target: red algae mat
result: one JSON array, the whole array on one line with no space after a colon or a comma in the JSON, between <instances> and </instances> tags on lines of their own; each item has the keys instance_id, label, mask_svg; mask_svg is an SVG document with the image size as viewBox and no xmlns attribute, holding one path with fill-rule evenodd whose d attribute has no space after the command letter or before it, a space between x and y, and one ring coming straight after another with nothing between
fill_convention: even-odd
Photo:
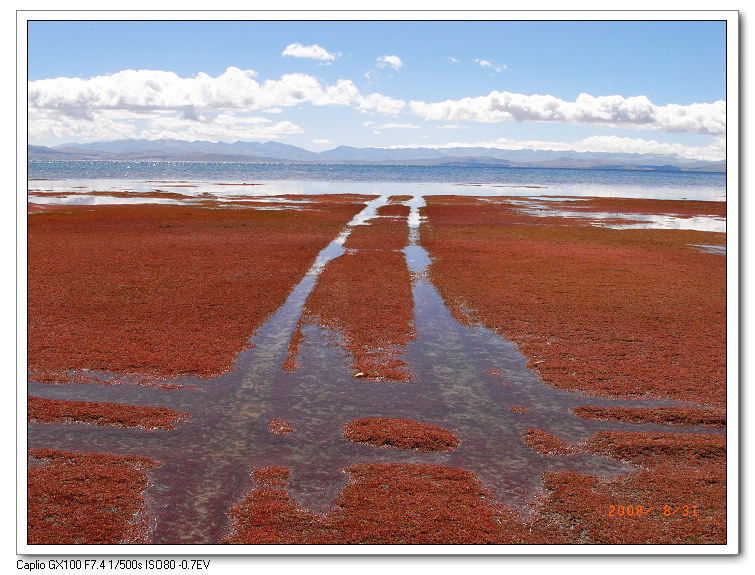
<instances>
[{"instance_id":1,"label":"red algae mat","mask_svg":"<svg viewBox=\"0 0 755 575\"><path fill-rule=\"evenodd\" d=\"M369 198L354 195L335 197L310 197L307 212L290 209L260 211L207 202L212 208L195 206L131 205L30 207L28 246L28 355L30 380L48 383L109 383L115 381L142 383L186 376L209 378L230 370L239 352L249 345L249 337L283 302L308 270L321 250L338 235ZM148 542L146 524L132 525L146 481L140 470L150 466L148 458L34 449L29 453L45 463L29 467L29 544ZM61 430L60 424L87 423L100 427L173 430L191 414L162 407L35 397L28 397L28 422ZM81 482L89 483L92 493L84 495ZM182 388L176 383L161 385L165 389ZM115 510L119 517L103 527Z\"/></svg>"},{"instance_id":2,"label":"red algae mat","mask_svg":"<svg viewBox=\"0 0 755 575\"><path fill-rule=\"evenodd\" d=\"M419 451L449 451L457 448L460 440L452 433L436 425L414 421L391 418L379 418L373 417L353 420L344 426L344 437L352 442L383 446L394 447L400 449L415 449Z\"/></svg>"},{"instance_id":3,"label":"red algae mat","mask_svg":"<svg viewBox=\"0 0 755 575\"><path fill-rule=\"evenodd\" d=\"M725 411L717 410L669 407L663 408L631 408L611 407L581 406L573 409L576 416L588 419L622 421L634 423L654 423L672 425L697 425L721 428L726 427L726 416Z\"/></svg>"},{"instance_id":4,"label":"red algae mat","mask_svg":"<svg viewBox=\"0 0 755 575\"><path fill-rule=\"evenodd\" d=\"M69 206L28 216L28 350L29 370L44 379L47 374L72 370L103 371L165 379L189 373L208 378L231 369L236 354L248 345L248 338L263 321L275 311L312 264L316 256L363 206L361 202L330 199L324 211L218 209L157 205Z\"/></svg>"},{"instance_id":5,"label":"red algae mat","mask_svg":"<svg viewBox=\"0 0 755 575\"><path fill-rule=\"evenodd\" d=\"M568 454L581 449L645 466L641 471L612 480L573 472L546 472L544 491L526 517L498 504L468 470L441 466L398 464L360 464L347 469L351 480L328 513L320 516L300 507L286 492L289 469L280 467L256 470L253 475L258 487L231 510L234 531L223 543L248 544L694 544L720 544L726 542L725 515L725 437L716 435L600 432L578 446L569 445L550 434L529 430L527 436L533 448L544 455Z\"/></svg>"},{"instance_id":6,"label":"red algae mat","mask_svg":"<svg viewBox=\"0 0 755 575\"><path fill-rule=\"evenodd\" d=\"M599 544L726 544L726 439L722 435L600 432L588 439L585 446L587 450L641 465L644 470L613 480L604 480L584 474L563 472L546 474L545 493L540 503L536 525L542 531L553 530L570 543Z\"/></svg>"},{"instance_id":7,"label":"red algae mat","mask_svg":"<svg viewBox=\"0 0 755 575\"><path fill-rule=\"evenodd\" d=\"M28 454L31 462L28 471L28 544L94 544L147 543L147 521L144 515L142 491L148 486L144 471L159 464L142 457L122 457L104 454L84 454L42 449L30 449Z\"/></svg>"},{"instance_id":8,"label":"red algae mat","mask_svg":"<svg viewBox=\"0 0 755 575\"><path fill-rule=\"evenodd\" d=\"M47 210L28 217L84 221L98 232L93 237L72 224L67 232L82 252L90 237L106 238L99 260L110 291L80 304L94 314L128 275L137 279L138 290L160 301L139 278L152 271L118 251L111 233L149 262L185 254L189 265L170 267L177 274L200 276L196 295L183 291L167 310L181 310L220 344L196 338L197 330L182 335L174 358L165 348L127 360L142 368L122 368L95 343L115 336L89 331L80 352L40 353L35 373L47 383L73 381L67 386L30 383L30 416L49 423L30 423L29 514L30 543L105 542L272 544L517 544L720 544L726 542L726 440L725 347L712 339L725 332L725 284L720 279L726 258L693 250L689 244L721 244L720 234L664 230L605 230L555 216L531 217L505 198L429 197L419 219L420 197L379 198L352 221L367 199L361 196L310 197L306 209L212 209L202 206L123 206L126 223L98 208ZM585 209L720 216L720 206L664 205L633 199L628 206L601 199ZM167 388L102 385L97 370L164 378ZM79 519L90 512L99 525L116 508L123 517L98 539ZM225 250L242 272L208 284L202 278L228 263ZM80 310L69 300L49 314L78 326ZM152 252L139 236L155 233L168 248ZM236 322L247 322L246 340L231 347ZM191 257L207 243L206 262L196 271ZM172 232L192 248L172 251ZM167 407L162 408L125 405L129 399ZM351 219L350 233L329 244ZM91 481L95 489L82 494L81 481ZM101 359L103 365L85 363L90 356Z\"/></svg>"},{"instance_id":9,"label":"red algae mat","mask_svg":"<svg viewBox=\"0 0 755 575\"><path fill-rule=\"evenodd\" d=\"M402 250L407 244L409 231L406 221L410 208L402 205L387 205L379 208L375 219L368 225L355 226L343 245L347 252L333 261L324 269L306 303L300 326L318 325L330 331L351 354L354 374L359 377L375 380L411 381L412 377L411 369L401 358L402 351L415 336L413 321L413 303L410 274ZM286 364L295 369L296 354L302 338L302 330L296 330L290 345L291 356Z\"/></svg>"},{"instance_id":10,"label":"red algae mat","mask_svg":"<svg viewBox=\"0 0 755 575\"><path fill-rule=\"evenodd\" d=\"M122 427L133 427L147 429L174 429L175 424L186 419L191 414L177 412L167 408L148 406L140 406L100 402L91 402L56 400L29 396L27 403L27 417L29 422L42 423L56 423L60 422L77 423L88 423L96 425L110 425Z\"/></svg>"},{"instance_id":11,"label":"red algae mat","mask_svg":"<svg viewBox=\"0 0 755 575\"><path fill-rule=\"evenodd\" d=\"M501 507L489 503L485 489L469 471L432 465L390 464L363 464L348 468L350 483L339 496L332 511L323 517L298 507L285 491L288 469L278 468L256 472L255 478L260 487L230 511L234 521L234 534L222 542L240 544L452 544L524 543L527 537L527 528L517 521L517 517Z\"/></svg>"},{"instance_id":12,"label":"red algae mat","mask_svg":"<svg viewBox=\"0 0 755 575\"><path fill-rule=\"evenodd\" d=\"M468 320L479 321L516 343L546 383L555 387L615 397L669 397L724 407L726 403L726 268L724 257L695 251L689 245L719 243L721 234L683 230L614 230L574 224L560 217L535 218L524 215L504 200L488 201L458 197L430 197L425 212L429 222L422 234L422 243L434 260L430 275L452 311L464 319L463 309L470 310ZM655 200L632 200L632 205L642 203L648 211ZM607 209L608 201L603 199L600 209ZM657 210L667 209L663 201ZM619 201L616 211L626 202Z\"/></svg>"},{"instance_id":13,"label":"red algae mat","mask_svg":"<svg viewBox=\"0 0 755 575\"><path fill-rule=\"evenodd\" d=\"M428 221L421 240L433 259L430 275L455 316L462 321L483 323L516 343L545 382L554 387L613 397L666 397L722 408L726 406L726 257L698 252L691 245L722 243L722 234L682 230L614 230L591 227L555 216L535 219L519 210L515 201L433 196L424 212ZM567 454L584 450L644 467L643 471L609 480L579 472L545 472L545 492L534 514L533 533L540 532L550 542L618 544L726 543L726 441L722 435L627 432L598 432L581 445L573 445L544 430L534 428L523 431L523 442L542 455ZM725 410L696 408L636 408L581 406L572 409L582 419L725 427ZM574 203L584 210L725 216L725 204L715 203L601 199Z\"/></svg>"}]
</instances>

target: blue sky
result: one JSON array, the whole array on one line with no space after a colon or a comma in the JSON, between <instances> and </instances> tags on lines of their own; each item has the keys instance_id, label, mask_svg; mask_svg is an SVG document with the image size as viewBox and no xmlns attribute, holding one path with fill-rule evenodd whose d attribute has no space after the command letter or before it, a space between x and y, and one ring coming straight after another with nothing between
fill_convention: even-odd
<instances>
[{"instance_id":1,"label":"blue sky","mask_svg":"<svg viewBox=\"0 0 755 575\"><path fill-rule=\"evenodd\" d=\"M722 21L629 21L331 22L297 21L258 22L32 21L28 22L29 142L44 145L128 138L279 141L318 151L344 145L364 147L478 145L497 147L671 153L714 160L725 157L726 23Z\"/></svg>"}]
</instances>

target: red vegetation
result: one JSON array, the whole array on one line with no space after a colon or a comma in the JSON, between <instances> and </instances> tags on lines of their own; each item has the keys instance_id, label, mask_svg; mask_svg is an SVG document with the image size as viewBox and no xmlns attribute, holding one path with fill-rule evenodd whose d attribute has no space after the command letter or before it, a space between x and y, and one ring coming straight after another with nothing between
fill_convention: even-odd
<instances>
[{"instance_id":1,"label":"red vegetation","mask_svg":"<svg viewBox=\"0 0 755 575\"><path fill-rule=\"evenodd\" d=\"M28 469L28 544L94 544L147 543L147 522L143 514L143 499L141 494L148 485L144 470L160 465L146 458L131 456L123 457L95 453L83 454L43 449L29 449L29 457L33 460L42 460L42 465L30 465Z\"/></svg>"},{"instance_id":2,"label":"red vegetation","mask_svg":"<svg viewBox=\"0 0 755 575\"><path fill-rule=\"evenodd\" d=\"M682 230L616 230L597 228L556 216L542 217L526 216L504 198L486 202L464 197L428 197L421 239L433 260L430 276L459 321L478 321L516 343L548 385L602 395L671 397L723 407L726 403L726 258L694 251L688 244L721 244L722 234ZM638 471L609 480L572 472L545 473L546 494L535 508L535 519L531 524L533 539L548 542L637 544L726 543L726 444L722 435L600 432L579 446L571 446L544 432L533 429L524 435L527 444L544 451L581 449L646 467ZM576 415L639 422L724 425L726 413L719 410L598 408L586 406L575 409ZM569 210L633 212L725 216L725 204L599 199L568 204ZM631 505L633 516L624 513Z\"/></svg>"},{"instance_id":3,"label":"red vegetation","mask_svg":"<svg viewBox=\"0 0 755 575\"><path fill-rule=\"evenodd\" d=\"M409 381L414 377L409 367L400 357L406 345L416 337L413 319L413 299L410 274L402 250L407 241L408 227L406 223L380 217L370 226L355 226L344 247L355 249L329 262L322 271L314 288L306 301L300 325L317 324L334 331L333 336L343 338L343 344L351 354L353 369L367 379L378 380ZM286 368L295 367L295 354L302 335L299 329L291 341Z\"/></svg>"},{"instance_id":4,"label":"red vegetation","mask_svg":"<svg viewBox=\"0 0 755 575\"><path fill-rule=\"evenodd\" d=\"M89 369L165 379L191 373L208 378L230 369L237 353L248 346L249 337L281 304L310 267L318 253L363 206L359 201L329 199L319 211L222 209L191 206L139 205L72 206L28 216L28 355L30 372L54 372Z\"/></svg>"},{"instance_id":5,"label":"red vegetation","mask_svg":"<svg viewBox=\"0 0 755 575\"><path fill-rule=\"evenodd\" d=\"M388 204L378 208L377 213L378 216L392 217L399 218L403 218L405 221L410 212L410 207L405 205L399 204Z\"/></svg>"},{"instance_id":6,"label":"red vegetation","mask_svg":"<svg viewBox=\"0 0 755 575\"><path fill-rule=\"evenodd\" d=\"M247 544L542 544L644 544L725 543L725 436L713 435L600 432L586 441L578 448L647 468L611 479L570 472L545 473L545 494L532 506L532 516L529 520L494 502L470 471L448 467L406 464L361 464L346 469L352 478L324 517L301 507L285 492L288 469L279 467L253 471L253 476L260 485L230 511L234 533L223 542ZM571 453L579 449L539 430L528 430L533 444L547 453ZM631 505L632 516L624 511Z\"/></svg>"},{"instance_id":7,"label":"red vegetation","mask_svg":"<svg viewBox=\"0 0 755 575\"><path fill-rule=\"evenodd\" d=\"M522 406L511 406L509 410L513 412L520 413L527 412L529 408ZM501 385L505 386L505 383Z\"/></svg>"},{"instance_id":8,"label":"red vegetation","mask_svg":"<svg viewBox=\"0 0 755 575\"><path fill-rule=\"evenodd\" d=\"M634 473L609 480L571 472L545 473L545 495L540 502L535 528L544 531L555 529L574 543L615 544L726 544L726 438L721 435L601 432L587 440L584 447L592 452L646 467ZM632 515L626 514L631 505Z\"/></svg>"},{"instance_id":9,"label":"red vegetation","mask_svg":"<svg viewBox=\"0 0 755 575\"><path fill-rule=\"evenodd\" d=\"M229 512L232 523L232 534L220 541L225 544L298 544L309 543L308 539L317 529L319 517L310 511L297 506L296 502L286 494L285 489L290 472L286 467L270 467L253 471L252 476L261 486L253 491L243 501L233 506Z\"/></svg>"},{"instance_id":10,"label":"red vegetation","mask_svg":"<svg viewBox=\"0 0 755 575\"><path fill-rule=\"evenodd\" d=\"M345 438L356 443L362 443L379 446L388 446L400 449L415 450L424 452L433 451L448 451L456 449L459 444L459 439L452 433L436 425L401 419L372 417L356 419L345 425L343 429Z\"/></svg>"},{"instance_id":11,"label":"red vegetation","mask_svg":"<svg viewBox=\"0 0 755 575\"><path fill-rule=\"evenodd\" d=\"M434 260L429 274L457 319L479 321L516 343L548 385L608 396L637 396L670 397L721 406L726 404L726 258L696 251L687 244L720 244L721 234L683 230L615 230L582 225L566 218L525 216L505 199L484 202L474 198L429 196L424 211L429 223L422 229L421 242ZM633 200L633 209L640 203L659 211L669 209L650 200ZM676 211L692 210L699 202L679 202ZM610 201L601 199L601 209L609 209ZM616 209L623 209L623 202L616 201ZM463 309L473 310L468 318Z\"/></svg>"},{"instance_id":12,"label":"red vegetation","mask_svg":"<svg viewBox=\"0 0 755 575\"><path fill-rule=\"evenodd\" d=\"M286 486L286 481L290 475L290 471L288 468L280 466L276 466L253 470L251 475L256 481L267 486Z\"/></svg>"},{"instance_id":13,"label":"red vegetation","mask_svg":"<svg viewBox=\"0 0 755 575\"><path fill-rule=\"evenodd\" d=\"M57 423L61 422L76 423L88 423L98 425L108 425L122 427L132 427L148 429L175 429L174 424L187 419L191 414L178 412L164 407L140 406L112 403L57 400L29 396L27 406L27 417L29 422L44 423Z\"/></svg>"},{"instance_id":14,"label":"red vegetation","mask_svg":"<svg viewBox=\"0 0 755 575\"><path fill-rule=\"evenodd\" d=\"M627 214L660 214L678 217L710 216L726 218L726 202L711 201L665 200L654 199L598 197L588 198L566 197L564 201L552 200L544 201L540 204L555 210L563 210L573 212L609 212Z\"/></svg>"},{"instance_id":15,"label":"red vegetation","mask_svg":"<svg viewBox=\"0 0 755 575\"><path fill-rule=\"evenodd\" d=\"M490 502L489 495L470 471L442 466L403 464L361 464L346 469L352 480L336 500L334 509L323 517L297 506L281 484L264 483L230 511L233 522L233 534L224 543L254 544L445 544L525 543L531 535L515 514Z\"/></svg>"},{"instance_id":16,"label":"red vegetation","mask_svg":"<svg viewBox=\"0 0 755 575\"><path fill-rule=\"evenodd\" d=\"M268 431L273 434L280 435L290 433L292 433L294 430L290 423L284 420L280 419L273 419L268 422Z\"/></svg>"},{"instance_id":17,"label":"red vegetation","mask_svg":"<svg viewBox=\"0 0 755 575\"><path fill-rule=\"evenodd\" d=\"M726 426L726 412L720 410L666 407L668 408L633 408L584 406L571 409L575 415L584 419L619 421L631 423L644 423L674 425L696 425L722 428Z\"/></svg>"},{"instance_id":18,"label":"red vegetation","mask_svg":"<svg viewBox=\"0 0 755 575\"><path fill-rule=\"evenodd\" d=\"M389 250L398 251L403 249L408 244L409 229L405 218L385 217L371 220L371 225L355 225L344 244L344 248L355 250ZM384 206L384 208L405 208L405 206Z\"/></svg>"},{"instance_id":19,"label":"red vegetation","mask_svg":"<svg viewBox=\"0 0 755 575\"><path fill-rule=\"evenodd\" d=\"M542 455L546 456L557 455L566 455L578 451L578 448L569 443L562 440L553 434L537 429L527 429L522 432L523 441L526 445Z\"/></svg>"}]
</instances>

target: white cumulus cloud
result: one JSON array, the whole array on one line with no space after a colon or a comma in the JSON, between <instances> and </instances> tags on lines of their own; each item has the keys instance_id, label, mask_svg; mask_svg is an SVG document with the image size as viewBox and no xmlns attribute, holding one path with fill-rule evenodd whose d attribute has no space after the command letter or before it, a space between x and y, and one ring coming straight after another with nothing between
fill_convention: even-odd
<instances>
[{"instance_id":1,"label":"white cumulus cloud","mask_svg":"<svg viewBox=\"0 0 755 575\"><path fill-rule=\"evenodd\" d=\"M412 100L409 105L412 112L425 120L458 122L469 121L494 123L508 121L559 122L575 124L597 124L614 127L662 130L668 132L695 132L704 134L721 135L726 131L726 101L697 104L656 106L645 96L624 97L620 95L595 97L587 94L580 94L574 103L548 95L529 95L494 91L485 96L430 103Z\"/></svg>"},{"instance_id":2,"label":"white cumulus cloud","mask_svg":"<svg viewBox=\"0 0 755 575\"><path fill-rule=\"evenodd\" d=\"M387 115L396 115L406 107L406 102L377 93L363 93L349 80L339 80L330 86L307 74L286 74L277 79L258 81L254 71L230 67L216 78L200 72L194 77L183 78L172 72L155 70L126 70L114 74L86 79L65 77L28 82L29 135L33 138L58 138L97 133L104 139L135 137L135 132L146 130L162 134L180 129L177 123L167 127L160 125L160 121L183 122L186 133L205 134L208 139L228 138L236 135L243 138L272 137L299 132L301 128L289 122L264 124L249 119L248 112L281 113L283 109L302 105L350 107L361 112L375 112Z\"/></svg>"},{"instance_id":3,"label":"white cumulus cloud","mask_svg":"<svg viewBox=\"0 0 755 575\"><path fill-rule=\"evenodd\" d=\"M397 71L402 67L402 61L398 56L394 55L384 55L377 58L377 67L380 68L386 67L390 67Z\"/></svg>"},{"instance_id":4,"label":"white cumulus cloud","mask_svg":"<svg viewBox=\"0 0 755 575\"><path fill-rule=\"evenodd\" d=\"M306 58L324 61L331 61L336 59L336 55L329 52L327 50L316 44L305 46L299 43L294 43L287 46L282 53L283 56L288 56L300 58Z\"/></svg>"},{"instance_id":5,"label":"white cumulus cloud","mask_svg":"<svg viewBox=\"0 0 755 575\"><path fill-rule=\"evenodd\" d=\"M28 105L30 109L55 110L73 116L87 116L94 110L128 110L141 112L155 110L276 110L308 102L317 105L350 106L365 110L390 111L401 110L406 102L375 93L363 95L351 80L340 80L334 85L326 86L313 76L299 73L282 75L280 79L257 82L254 71L229 67L224 73L214 78L203 73L191 78L182 78L172 72L148 70L128 70L105 76L99 76L87 80L76 78L58 78L35 81L28 84Z\"/></svg>"}]
</instances>

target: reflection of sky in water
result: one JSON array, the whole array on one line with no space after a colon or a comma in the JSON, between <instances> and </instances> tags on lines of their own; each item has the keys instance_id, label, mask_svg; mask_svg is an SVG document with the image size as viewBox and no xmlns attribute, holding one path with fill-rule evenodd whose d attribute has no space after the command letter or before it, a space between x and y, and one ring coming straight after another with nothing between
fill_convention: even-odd
<instances>
[{"instance_id":1,"label":"reflection of sky in water","mask_svg":"<svg viewBox=\"0 0 755 575\"><path fill-rule=\"evenodd\" d=\"M696 244L689 244L694 248L706 253L710 253L718 255L726 255L726 245L718 245Z\"/></svg>"},{"instance_id":2,"label":"reflection of sky in water","mask_svg":"<svg viewBox=\"0 0 755 575\"><path fill-rule=\"evenodd\" d=\"M701 216L683 217L661 214L652 214L609 212L570 211L553 209L549 207L535 206L519 210L528 215L543 217L577 218L591 220L592 225L614 229L672 229L705 231L721 233L726 233L726 219L713 216ZM626 224L604 221L600 220L629 220Z\"/></svg>"},{"instance_id":3,"label":"reflection of sky in water","mask_svg":"<svg viewBox=\"0 0 755 575\"><path fill-rule=\"evenodd\" d=\"M169 204L181 204L186 203L179 199L165 198L118 197L112 196L74 195L60 197L38 196L30 194L29 199L32 203L54 205L99 205L122 204L142 204L146 203Z\"/></svg>"},{"instance_id":4,"label":"reflection of sky in water","mask_svg":"<svg viewBox=\"0 0 755 575\"><path fill-rule=\"evenodd\" d=\"M209 381L186 378L179 381L196 389L164 390L123 385L110 386L86 384L60 386L29 383L29 394L50 398L159 405L193 413L190 420L169 433L79 425L29 425L29 446L147 456L164 462L163 466L149 472L151 485L144 494L155 543L213 543L229 530L228 509L255 487L249 475L252 469L274 465L290 467L289 493L299 504L323 513L347 483L344 467L365 462L429 463L470 469L503 503L521 509L541 488L543 471L572 470L610 477L634 468L590 454L544 457L523 445L521 433L526 428L543 428L570 442L604 429L651 431L697 431L701 429L582 420L573 415L571 408L582 404L651 407L680 404L672 401L613 401L560 391L543 384L514 344L479 326L464 326L454 319L424 272L431 261L416 239L421 232L418 209L425 201L417 195L410 202L411 240L404 253L412 275L416 337L403 355L417 377L414 382L369 382L352 378L349 355L316 326L308 326L296 361L302 366L294 371L281 370L290 339L321 269L343 253L343 234L320 253L313 268L294 289L285 303L250 339L254 346L239 354L234 371ZM342 437L342 425L357 417L396 417L437 424L455 433L462 441L454 452L423 453L353 444ZM295 432L284 436L269 434L266 423L275 417L290 421ZM361 224L388 200L385 195L370 203L352 223ZM528 412L513 413L511 406L527 406Z\"/></svg>"}]
</instances>

